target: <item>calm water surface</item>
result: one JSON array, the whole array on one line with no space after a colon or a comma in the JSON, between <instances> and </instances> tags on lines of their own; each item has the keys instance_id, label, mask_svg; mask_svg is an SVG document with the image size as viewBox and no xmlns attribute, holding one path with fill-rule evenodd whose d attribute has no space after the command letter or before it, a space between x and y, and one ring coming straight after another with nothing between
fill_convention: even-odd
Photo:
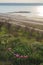
<instances>
[{"instance_id":1,"label":"calm water surface","mask_svg":"<svg viewBox=\"0 0 43 65\"><path fill-rule=\"evenodd\" d=\"M32 6L26 5L28 6L21 5L23 6L19 5L20 6L16 5L17 6L13 5L8 6L10 5L0 5L0 13L4 13L13 12L17 12L22 11L31 12L29 13L14 13L17 14L27 16L43 16L43 6Z\"/></svg>"}]
</instances>

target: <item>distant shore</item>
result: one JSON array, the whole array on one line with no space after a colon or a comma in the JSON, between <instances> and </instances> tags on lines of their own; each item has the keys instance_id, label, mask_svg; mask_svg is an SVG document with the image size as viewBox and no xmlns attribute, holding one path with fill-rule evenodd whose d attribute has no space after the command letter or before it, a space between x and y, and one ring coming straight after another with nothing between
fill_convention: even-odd
<instances>
[{"instance_id":1,"label":"distant shore","mask_svg":"<svg viewBox=\"0 0 43 65\"><path fill-rule=\"evenodd\" d=\"M34 6L32 5L37 6L41 5L39 6L43 5L43 3L0 3L0 5L16 5L14 6L19 5L17 6L21 5L25 5L24 6L26 5L29 6L27 5Z\"/></svg>"}]
</instances>

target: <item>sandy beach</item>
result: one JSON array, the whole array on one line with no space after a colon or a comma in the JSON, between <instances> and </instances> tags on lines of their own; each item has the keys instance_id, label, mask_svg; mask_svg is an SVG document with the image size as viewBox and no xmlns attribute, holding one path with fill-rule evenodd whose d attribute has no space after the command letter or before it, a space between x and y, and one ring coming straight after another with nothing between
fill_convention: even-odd
<instances>
[{"instance_id":1,"label":"sandy beach","mask_svg":"<svg viewBox=\"0 0 43 65\"><path fill-rule=\"evenodd\" d=\"M29 17L18 15L12 14L14 13L10 14L12 13L8 14L10 13L6 13L4 14L0 14L0 22L7 22L11 24L15 24L23 27L27 27L31 29L35 29L35 30L43 32L43 18L39 17Z\"/></svg>"}]
</instances>

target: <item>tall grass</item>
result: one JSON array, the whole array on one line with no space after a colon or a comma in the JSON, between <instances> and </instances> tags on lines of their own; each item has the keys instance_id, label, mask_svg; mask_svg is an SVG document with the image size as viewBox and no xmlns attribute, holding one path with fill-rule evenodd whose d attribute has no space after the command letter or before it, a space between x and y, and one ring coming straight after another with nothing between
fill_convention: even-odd
<instances>
[{"instance_id":1,"label":"tall grass","mask_svg":"<svg viewBox=\"0 0 43 65\"><path fill-rule=\"evenodd\" d=\"M29 28L25 27L25 28L20 26L14 25L8 23L4 23L0 22L0 61L4 61L4 62L8 61L6 62L10 61L12 65L43 65L43 33L38 31L33 30L35 29L30 30ZM7 65L7 64L6 63L6 65ZM10 64L9 63L9 65L10 65Z\"/></svg>"}]
</instances>

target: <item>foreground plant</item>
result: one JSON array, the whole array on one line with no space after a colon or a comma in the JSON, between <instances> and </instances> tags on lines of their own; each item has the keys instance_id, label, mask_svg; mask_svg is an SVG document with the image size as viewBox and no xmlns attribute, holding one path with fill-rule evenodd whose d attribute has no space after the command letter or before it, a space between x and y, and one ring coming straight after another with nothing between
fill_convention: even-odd
<instances>
[{"instance_id":1,"label":"foreground plant","mask_svg":"<svg viewBox=\"0 0 43 65\"><path fill-rule=\"evenodd\" d=\"M43 64L43 34L42 33L38 33L36 30L36 32L33 30L31 30L27 28L22 28L19 26L14 25L16 26L12 25L9 24L8 26L8 23L7 23L2 24L1 22L0 27L0 61L8 61L6 62L10 61L12 64L13 65L39 65ZM32 31L32 32L31 33L31 31Z\"/></svg>"}]
</instances>

